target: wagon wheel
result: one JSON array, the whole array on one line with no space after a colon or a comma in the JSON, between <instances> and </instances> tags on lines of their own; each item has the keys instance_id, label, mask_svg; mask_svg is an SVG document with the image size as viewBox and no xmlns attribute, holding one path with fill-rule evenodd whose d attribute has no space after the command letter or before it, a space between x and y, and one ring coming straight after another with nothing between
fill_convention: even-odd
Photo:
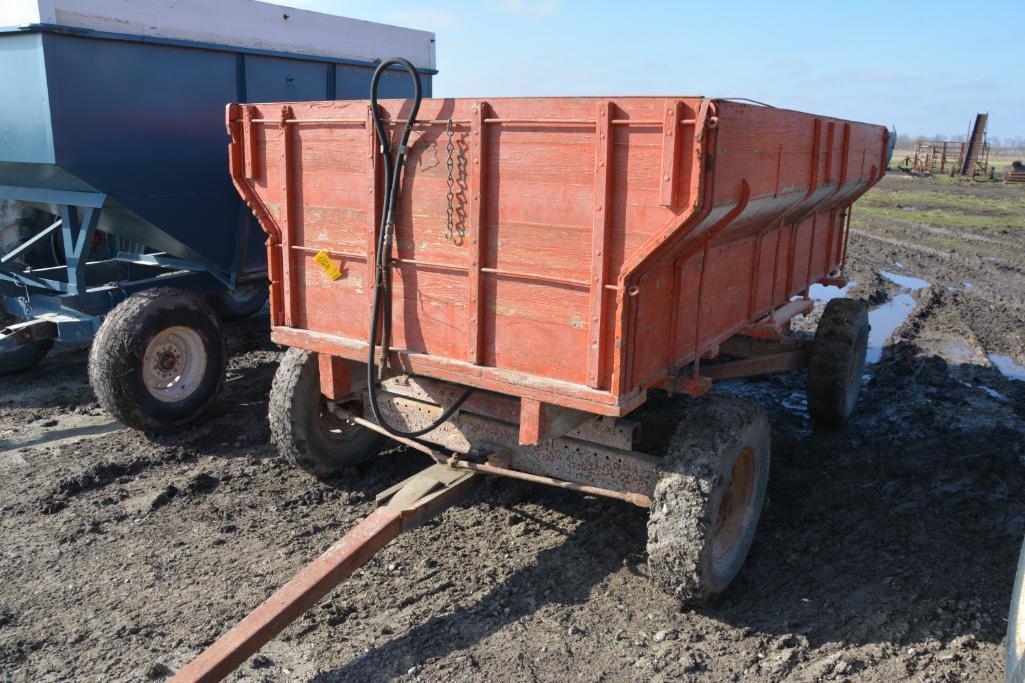
<instances>
[{"instance_id":1,"label":"wagon wheel","mask_svg":"<svg viewBox=\"0 0 1025 683\"><path fill-rule=\"evenodd\" d=\"M375 456L385 439L381 435L336 415L328 409L327 400L320 392L319 366L316 354L300 348L289 348L282 358L272 384L269 406L269 418L272 440L280 453L296 465L319 477L328 477L365 462ZM358 415L363 415L362 392L357 384L349 401L340 401L346 409ZM352 372L354 378L362 378L364 373Z\"/></svg>"},{"instance_id":2,"label":"wagon wheel","mask_svg":"<svg viewBox=\"0 0 1025 683\"><path fill-rule=\"evenodd\" d=\"M868 308L865 302L851 299L839 298L830 301L825 308L816 331L808 369L807 400L810 415L818 425L836 428L842 426L853 412L859 392L866 361L869 331Z\"/></svg>"},{"instance_id":3,"label":"wagon wheel","mask_svg":"<svg viewBox=\"0 0 1025 683\"><path fill-rule=\"evenodd\" d=\"M89 362L89 378L100 404L117 419L129 426L144 430L164 432L182 427L196 420L213 402L223 383L227 354L223 333L216 315L200 297L182 290L170 288L153 288L133 295L121 303L108 314L93 342Z\"/></svg>"},{"instance_id":4,"label":"wagon wheel","mask_svg":"<svg viewBox=\"0 0 1025 683\"><path fill-rule=\"evenodd\" d=\"M687 604L701 604L720 594L738 574L753 540L765 498L770 458L770 432L768 422L762 410L754 404L734 399L707 398L686 412L671 438L664 468L665 474L656 486L648 526L648 563L651 576L660 588Z\"/></svg>"},{"instance_id":5,"label":"wagon wheel","mask_svg":"<svg viewBox=\"0 0 1025 683\"><path fill-rule=\"evenodd\" d=\"M222 320L229 321L241 320L254 314L260 310L268 299L269 291L269 286L267 282L258 282L242 285L233 289L222 289L208 296L206 301Z\"/></svg>"},{"instance_id":6,"label":"wagon wheel","mask_svg":"<svg viewBox=\"0 0 1025 683\"><path fill-rule=\"evenodd\" d=\"M39 363L48 353L53 345L53 339L44 339L30 342L12 350L0 352L0 375L13 374L27 370ZM0 311L0 329L22 321L18 317Z\"/></svg>"}]
</instances>

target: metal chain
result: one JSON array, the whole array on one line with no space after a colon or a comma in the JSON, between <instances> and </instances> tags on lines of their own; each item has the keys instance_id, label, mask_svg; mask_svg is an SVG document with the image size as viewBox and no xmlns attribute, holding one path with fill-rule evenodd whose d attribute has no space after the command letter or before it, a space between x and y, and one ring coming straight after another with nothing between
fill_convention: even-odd
<instances>
[{"instance_id":1,"label":"metal chain","mask_svg":"<svg viewBox=\"0 0 1025 683\"><path fill-rule=\"evenodd\" d=\"M446 162L447 174L447 222L446 239L451 240L454 234L454 202L455 198L454 187L455 182L454 177L454 163L453 154L454 150L453 135L453 122L450 117L447 122L446 130L447 138L447 158Z\"/></svg>"}]
</instances>

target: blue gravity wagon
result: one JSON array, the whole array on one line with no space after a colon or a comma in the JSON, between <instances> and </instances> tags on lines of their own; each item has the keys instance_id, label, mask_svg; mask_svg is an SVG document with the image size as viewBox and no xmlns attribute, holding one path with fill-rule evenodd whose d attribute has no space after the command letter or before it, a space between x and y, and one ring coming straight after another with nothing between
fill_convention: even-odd
<instances>
[{"instance_id":1,"label":"blue gravity wagon","mask_svg":"<svg viewBox=\"0 0 1025 683\"><path fill-rule=\"evenodd\" d=\"M409 58L422 74L427 96L436 67L433 33L354 20L248 0L5 0L0 11L0 211L7 216L0 224L0 375L25 369L42 359L55 341L93 341L89 375L101 404L128 425L158 431L176 428L197 418L210 405L222 383L226 356L219 318L242 317L259 309L267 297L265 237L234 188L228 172L225 103L365 98L376 62L395 54ZM412 94L408 79L398 72L383 83L382 96L405 97Z\"/></svg>"}]
</instances>

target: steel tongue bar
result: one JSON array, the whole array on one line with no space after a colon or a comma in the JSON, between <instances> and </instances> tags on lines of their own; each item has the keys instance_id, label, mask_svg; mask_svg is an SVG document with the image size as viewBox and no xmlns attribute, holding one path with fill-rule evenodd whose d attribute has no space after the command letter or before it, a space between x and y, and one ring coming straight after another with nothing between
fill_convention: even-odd
<instances>
[{"instance_id":1,"label":"steel tongue bar","mask_svg":"<svg viewBox=\"0 0 1025 683\"><path fill-rule=\"evenodd\" d=\"M457 470L441 465L434 465L378 495L378 508L229 631L178 672L171 680L176 683L219 681L223 679L401 533L417 527L425 521L466 497L481 477L473 472Z\"/></svg>"}]
</instances>

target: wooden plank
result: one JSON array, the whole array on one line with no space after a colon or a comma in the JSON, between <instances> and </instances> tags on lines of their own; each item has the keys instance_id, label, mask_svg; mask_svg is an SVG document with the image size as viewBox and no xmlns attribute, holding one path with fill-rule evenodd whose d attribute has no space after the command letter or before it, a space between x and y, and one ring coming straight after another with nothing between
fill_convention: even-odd
<instances>
[{"instance_id":1,"label":"wooden plank","mask_svg":"<svg viewBox=\"0 0 1025 683\"><path fill-rule=\"evenodd\" d=\"M605 291L608 276L610 209L612 190L610 167L613 161L612 134L613 105L607 100L600 100L597 105L594 180L594 215L591 240L587 373L587 384L592 387L600 387L604 376L602 345L604 338L604 325L606 317L604 313Z\"/></svg>"},{"instance_id":2,"label":"wooden plank","mask_svg":"<svg viewBox=\"0 0 1025 683\"><path fill-rule=\"evenodd\" d=\"M682 101L667 101L663 115L663 129L660 190L660 204L664 206L675 206L676 202L679 183L680 149L680 122L683 117L684 105Z\"/></svg>"},{"instance_id":3,"label":"wooden plank","mask_svg":"<svg viewBox=\"0 0 1025 683\"><path fill-rule=\"evenodd\" d=\"M483 232L485 223L483 190L485 181L484 151L485 147L485 126L483 121L487 114L488 102L476 102L472 110L470 139L469 143L470 153L469 173L470 203L468 290L467 359L474 364L479 364L482 356L482 337L483 299L481 295L481 263L486 242Z\"/></svg>"},{"instance_id":4,"label":"wooden plank","mask_svg":"<svg viewBox=\"0 0 1025 683\"><path fill-rule=\"evenodd\" d=\"M257 162L258 156L256 141L252 129L252 108L248 106L242 107L243 119L243 138L245 142L244 147L245 179L253 179L259 174L259 167Z\"/></svg>"},{"instance_id":5,"label":"wooden plank","mask_svg":"<svg viewBox=\"0 0 1025 683\"><path fill-rule=\"evenodd\" d=\"M376 261L376 244L379 225L380 208L377 199L377 190L380 186L377 167L378 145L376 130L374 125L372 107L368 105L366 111L366 145L365 188L366 206L370 208L366 213L366 274L365 285L368 311L372 311L377 268Z\"/></svg>"},{"instance_id":6,"label":"wooden plank","mask_svg":"<svg viewBox=\"0 0 1025 683\"><path fill-rule=\"evenodd\" d=\"M291 139L291 132L284 121L292 116L291 108L286 105L280 108L279 134L280 140L281 187L280 192L282 205L279 218L279 225L281 233L281 254L285 326L296 327L297 298L299 293L292 267L292 247L295 239L292 217L294 211L292 186L292 177L293 147Z\"/></svg>"},{"instance_id":7,"label":"wooden plank","mask_svg":"<svg viewBox=\"0 0 1025 683\"><path fill-rule=\"evenodd\" d=\"M336 400L351 393L352 381L350 370L350 362L346 359L326 354L318 354L318 366L321 394L331 400Z\"/></svg>"}]
</instances>

